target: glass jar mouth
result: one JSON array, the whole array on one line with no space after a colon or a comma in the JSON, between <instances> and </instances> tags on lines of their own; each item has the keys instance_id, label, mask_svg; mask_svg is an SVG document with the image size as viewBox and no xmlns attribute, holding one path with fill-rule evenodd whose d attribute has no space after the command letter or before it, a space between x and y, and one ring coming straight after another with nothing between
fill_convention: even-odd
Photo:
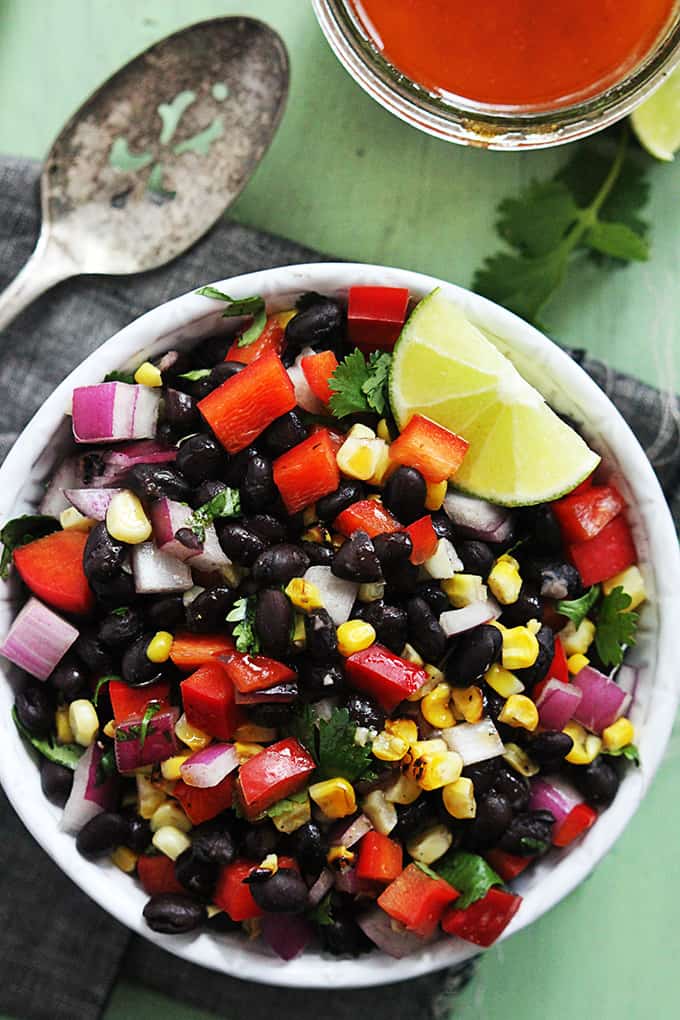
<instances>
[{"instance_id":1,"label":"glass jar mouth","mask_svg":"<svg viewBox=\"0 0 680 1020\"><path fill-rule=\"evenodd\" d=\"M477 102L456 95L434 93L398 70L380 54L347 0L311 0L322 30L335 54L356 82L383 107L406 122L431 135L460 144L493 149L509 150L550 147L585 137L610 125L629 113L665 80L680 60L680 1L676 6L665 28L650 51L619 79L587 97L569 96L551 106L494 105Z\"/></svg>"}]
</instances>

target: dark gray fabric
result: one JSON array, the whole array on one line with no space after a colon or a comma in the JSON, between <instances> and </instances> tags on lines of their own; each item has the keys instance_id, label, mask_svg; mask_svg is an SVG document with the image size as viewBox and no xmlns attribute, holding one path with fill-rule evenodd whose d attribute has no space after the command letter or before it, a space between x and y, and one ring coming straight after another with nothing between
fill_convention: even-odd
<instances>
[{"instance_id":1,"label":"dark gray fabric","mask_svg":"<svg viewBox=\"0 0 680 1020\"><path fill-rule=\"evenodd\" d=\"M283 1020L314 1014L329 1020L348 1020L362 1010L375 1016L379 1011L392 1020L426 1020L445 1014L447 1002L470 973L443 972L398 986L331 995L325 992L284 991L223 977L179 961L122 928L83 895L35 844L0 793L0 1011L27 1020L93 1020L100 1015L113 982L122 974L173 996L231 1018L247 1015L260 1020L275 1013ZM25 313L3 333L0 366L0 458L4 456L21 428L54 387L86 354L140 313L205 281L266 267L324 259L316 253L294 243L225 221L186 255L168 267L136 278L82 278L59 285ZM648 450L676 513L680 510L680 467L677 400L610 370L579 352L575 355L615 401ZM37 164L8 158L0 160L0 288L8 283L30 254L38 233Z\"/></svg>"}]
</instances>

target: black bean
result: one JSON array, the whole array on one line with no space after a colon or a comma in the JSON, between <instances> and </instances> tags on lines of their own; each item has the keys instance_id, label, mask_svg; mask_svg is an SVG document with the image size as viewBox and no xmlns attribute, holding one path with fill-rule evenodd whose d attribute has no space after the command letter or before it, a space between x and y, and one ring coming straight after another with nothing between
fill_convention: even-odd
<instances>
[{"instance_id":1,"label":"black bean","mask_svg":"<svg viewBox=\"0 0 680 1020\"><path fill-rule=\"evenodd\" d=\"M249 528L240 522L217 521L216 526L217 535L221 547L230 560L241 566L250 567L266 549L268 545L262 538Z\"/></svg>"},{"instance_id":2,"label":"black bean","mask_svg":"<svg viewBox=\"0 0 680 1020\"><path fill-rule=\"evenodd\" d=\"M193 899L189 895L164 893L152 896L144 907L143 915L149 927L154 931L165 934L181 934L194 930L206 922L207 914L205 906Z\"/></svg>"},{"instance_id":3,"label":"black bean","mask_svg":"<svg viewBox=\"0 0 680 1020\"><path fill-rule=\"evenodd\" d=\"M201 899L211 900L219 873L219 865L204 861L194 851L193 846L188 848L179 855L175 862L175 875L179 883L191 894Z\"/></svg>"},{"instance_id":4,"label":"black bean","mask_svg":"<svg viewBox=\"0 0 680 1020\"><path fill-rule=\"evenodd\" d=\"M69 657L62 659L48 679L48 683L61 695L66 702L70 702L83 696L87 689L88 674L81 664Z\"/></svg>"},{"instance_id":5,"label":"black bean","mask_svg":"<svg viewBox=\"0 0 680 1020\"><path fill-rule=\"evenodd\" d=\"M527 808L530 797L530 786L528 780L507 766L503 765L499 768L493 783L493 792L502 794L508 801L513 812L523 811Z\"/></svg>"},{"instance_id":6,"label":"black bean","mask_svg":"<svg viewBox=\"0 0 680 1020\"><path fill-rule=\"evenodd\" d=\"M300 695L304 701L313 702L329 697L334 697L343 693L346 687L346 683L342 667L338 661L319 664L303 660L299 673Z\"/></svg>"},{"instance_id":7,"label":"black bean","mask_svg":"<svg viewBox=\"0 0 680 1020\"><path fill-rule=\"evenodd\" d=\"M243 363L232 361L221 361L212 367L209 375L193 382L191 389L194 399L199 401L232 377L242 371L245 366Z\"/></svg>"},{"instance_id":8,"label":"black bean","mask_svg":"<svg viewBox=\"0 0 680 1020\"><path fill-rule=\"evenodd\" d=\"M128 643L138 636L143 628L143 618L140 610L134 607L125 606L113 611L106 615L99 625L98 638L105 645L114 648Z\"/></svg>"},{"instance_id":9,"label":"black bean","mask_svg":"<svg viewBox=\"0 0 680 1020\"><path fill-rule=\"evenodd\" d=\"M205 926L208 931L220 934L227 934L239 931L242 931L241 923L233 921L225 911L221 911L207 919Z\"/></svg>"},{"instance_id":10,"label":"black bean","mask_svg":"<svg viewBox=\"0 0 680 1020\"><path fill-rule=\"evenodd\" d=\"M211 368L215 363L224 361L225 357L233 342L233 331L228 335L219 335L210 337L203 340L197 346L192 349L191 354L194 365L197 363L204 367Z\"/></svg>"},{"instance_id":11,"label":"black bean","mask_svg":"<svg viewBox=\"0 0 680 1020\"><path fill-rule=\"evenodd\" d=\"M103 580L88 578L89 582L98 602L107 607L115 607L129 603L136 598L136 593L133 575L122 568L117 575L111 578Z\"/></svg>"},{"instance_id":12,"label":"black bean","mask_svg":"<svg viewBox=\"0 0 680 1020\"><path fill-rule=\"evenodd\" d=\"M142 686L162 680L164 673L164 664L153 663L147 656L147 648L155 634L147 632L141 635L124 653L122 661L122 674L125 682L134 687Z\"/></svg>"},{"instance_id":13,"label":"black bean","mask_svg":"<svg viewBox=\"0 0 680 1020\"><path fill-rule=\"evenodd\" d=\"M101 641L95 632L88 630L82 630L71 649L76 655L87 667L91 672L102 675L114 672L114 659L110 651Z\"/></svg>"},{"instance_id":14,"label":"black bean","mask_svg":"<svg viewBox=\"0 0 680 1020\"><path fill-rule=\"evenodd\" d=\"M520 856L535 856L543 854L550 849L552 832L555 819L549 811L531 811L516 815L512 820L498 843L499 847L506 852Z\"/></svg>"},{"instance_id":15,"label":"black bean","mask_svg":"<svg viewBox=\"0 0 680 1020\"><path fill-rule=\"evenodd\" d=\"M426 601L436 618L438 619L441 613L448 611L452 608L448 597L437 581L430 581L418 586L418 596Z\"/></svg>"},{"instance_id":16,"label":"black bean","mask_svg":"<svg viewBox=\"0 0 680 1020\"><path fill-rule=\"evenodd\" d=\"M526 572L538 582L540 594L544 597L560 600L570 600L580 597L583 593L583 587L579 572L569 563L557 561L546 562L534 561L529 562L526 566Z\"/></svg>"},{"instance_id":17,"label":"black bean","mask_svg":"<svg viewBox=\"0 0 680 1020\"><path fill-rule=\"evenodd\" d=\"M419 568L408 560L403 560L397 563L383 564L383 572L386 585L385 597L388 601L392 601L392 593L396 596L414 594L417 589L419 578Z\"/></svg>"},{"instance_id":18,"label":"black bean","mask_svg":"<svg viewBox=\"0 0 680 1020\"><path fill-rule=\"evenodd\" d=\"M252 722L261 726L285 729L291 724L291 705L283 703L262 703L264 704L254 705L249 709L249 716Z\"/></svg>"},{"instance_id":19,"label":"black bean","mask_svg":"<svg viewBox=\"0 0 680 1020\"><path fill-rule=\"evenodd\" d=\"M218 821L211 821L196 828L192 834L192 848L195 854L203 861L220 865L226 865L232 862L236 852L233 838L229 831L225 828L224 824Z\"/></svg>"},{"instance_id":20,"label":"black bean","mask_svg":"<svg viewBox=\"0 0 680 1020\"><path fill-rule=\"evenodd\" d=\"M166 464L143 463L132 466L126 474L124 480L125 486L133 491L142 499L152 502L166 497L176 501L187 502L191 494L191 487L186 479L173 467Z\"/></svg>"},{"instance_id":21,"label":"black bean","mask_svg":"<svg viewBox=\"0 0 680 1020\"><path fill-rule=\"evenodd\" d=\"M240 848L240 853L247 858L260 861L270 854L276 852L281 841L281 835L274 827L270 821L265 823L249 826L244 835Z\"/></svg>"},{"instance_id":22,"label":"black bean","mask_svg":"<svg viewBox=\"0 0 680 1020\"><path fill-rule=\"evenodd\" d=\"M261 648L263 653L276 659L285 658L290 650L291 631L294 620L294 614L290 599L279 589L265 589L258 592L255 616L255 629L260 640Z\"/></svg>"},{"instance_id":23,"label":"black bean","mask_svg":"<svg viewBox=\"0 0 680 1020\"><path fill-rule=\"evenodd\" d=\"M544 604L534 583L530 581L523 581L517 601L512 604L504 606L501 621L505 625L509 627L522 626L532 619L542 621L544 613Z\"/></svg>"},{"instance_id":24,"label":"black bean","mask_svg":"<svg viewBox=\"0 0 680 1020\"><path fill-rule=\"evenodd\" d=\"M515 674L527 688L531 688L545 677L553 660L555 647L554 642L554 635L551 629L544 624L536 636L539 646L539 653L535 663L530 667L514 670Z\"/></svg>"},{"instance_id":25,"label":"black bean","mask_svg":"<svg viewBox=\"0 0 680 1020\"><path fill-rule=\"evenodd\" d=\"M61 765L42 758L40 768L41 787L44 794L50 802L60 807L64 806L71 792L73 781L73 771Z\"/></svg>"},{"instance_id":26,"label":"black bean","mask_svg":"<svg viewBox=\"0 0 680 1020\"><path fill-rule=\"evenodd\" d=\"M261 909L268 913L299 913L306 909L308 902L308 890L305 883L297 871L291 868L278 868L276 872L265 878L261 878L257 872L251 874L247 880L254 900Z\"/></svg>"},{"instance_id":27,"label":"black bean","mask_svg":"<svg viewBox=\"0 0 680 1020\"><path fill-rule=\"evenodd\" d=\"M185 606L181 595L168 595L160 597L153 597L144 606L145 617L149 626L153 627L157 630L167 630L177 626L183 626L185 622Z\"/></svg>"},{"instance_id":28,"label":"black bean","mask_svg":"<svg viewBox=\"0 0 680 1020\"><path fill-rule=\"evenodd\" d=\"M123 815L126 822L126 831L121 843L140 855L145 852L151 844L152 840L152 833L150 824L148 820L142 818L133 811L125 812L124 810Z\"/></svg>"},{"instance_id":29,"label":"black bean","mask_svg":"<svg viewBox=\"0 0 680 1020\"><path fill-rule=\"evenodd\" d=\"M435 820L433 807L427 799L421 796L411 804L406 806L397 806L398 821L390 835L403 843L428 827Z\"/></svg>"},{"instance_id":30,"label":"black bean","mask_svg":"<svg viewBox=\"0 0 680 1020\"><path fill-rule=\"evenodd\" d=\"M542 771L551 771L561 766L566 756L571 750L573 746L573 739L567 734L560 731L545 731L532 735L529 739L527 746L527 751L531 758L540 766Z\"/></svg>"},{"instance_id":31,"label":"black bean","mask_svg":"<svg viewBox=\"0 0 680 1020\"><path fill-rule=\"evenodd\" d=\"M287 532L284 524L271 514L257 514L250 517L245 521L245 525L265 542L269 545L279 544L285 542L287 536Z\"/></svg>"},{"instance_id":32,"label":"black bean","mask_svg":"<svg viewBox=\"0 0 680 1020\"><path fill-rule=\"evenodd\" d=\"M112 538L107 531L105 522L100 522L90 531L83 554L83 568L88 581L107 581L119 574L124 560L126 549L124 544Z\"/></svg>"},{"instance_id":33,"label":"black bean","mask_svg":"<svg viewBox=\"0 0 680 1020\"><path fill-rule=\"evenodd\" d=\"M199 434L190 437L181 443L177 453L176 466L192 485L197 485L207 479L219 478L226 466L226 458L222 448L215 439L207 435Z\"/></svg>"},{"instance_id":34,"label":"black bean","mask_svg":"<svg viewBox=\"0 0 680 1020\"><path fill-rule=\"evenodd\" d=\"M366 490L360 482L351 480L342 480L338 488L333 492L317 501L316 506L316 512L319 520L327 523L331 522L344 510L354 503L365 498Z\"/></svg>"},{"instance_id":35,"label":"black bean","mask_svg":"<svg viewBox=\"0 0 680 1020\"><path fill-rule=\"evenodd\" d=\"M497 721L506 701L493 689L484 682L481 687L484 699L484 713L489 716L498 729L501 724Z\"/></svg>"},{"instance_id":36,"label":"black bean","mask_svg":"<svg viewBox=\"0 0 680 1020\"><path fill-rule=\"evenodd\" d=\"M306 439L309 432L298 412L291 411L274 420L260 436L260 440L269 455L275 458L286 452Z\"/></svg>"},{"instance_id":37,"label":"black bean","mask_svg":"<svg viewBox=\"0 0 680 1020\"><path fill-rule=\"evenodd\" d=\"M190 499L191 505L196 508L203 506L210 501L221 492L225 490L228 486L223 481L215 479L208 479L200 484L194 491Z\"/></svg>"},{"instance_id":38,"label":"black bean","mask_svg":"<svg viewBox=\"0 0 680 1020\"><path fill-rule=\"evenodd\" d=\"M409 642L428 663L437 663L443 656L446 650L447 642L446 636L437 618L426 601L418 596L407 601L408 633Z\"/></svg>"},{"instance_id":39,"label":"black bean","mask_svg":"<svg viewBox=\"0 0 680 1020\"><path fill-rule=\"evenodd\" d=\"M170 388L165 390L163 402L163 420L173 425L188 429L199 420L199 417L195 402L191 395L178 389Z\"/></svg>"},{"instance_id":40,"label":"black bean","mask_svg":"<svg viewBox=\"0 0 680 1020\"><path fill-rule=\"evenodd\" d=\"M313 610L305 615L305 653L310 660L316 663L325 663L334 659L337 652L337 634L335 625L329 613L323 608Z\"/></svg>"},{"instance_id":41,"label":"black bean","mask_svg":"<svg viewBox=\"0 0 680 1020\"><path fill-rule=\"evenodd\" d=\"M337 302L328 298L322 298L300 311L288 322L285 332L286 347L299 348L321 344L327 346L341 337L343 325L343 311Z\"/></svg>"},{"instance_id":42,"label":"black bean","mask_svg":"<svg viewBox=\"0 0 680 1020\"><path fill-rule=\"evenodd\" d=\"M76 847L81 854L88 859L95 859L110 853L118 845L122 844L127 834L127 826L125 818L121 814L105 811L93 817L78 833L76 839Z\"/></svg>"},{"instance_id":43,"label":"black bean","mask_svg":"<svg viewBox=\"0 0 680 1020\"><path fill-rule=\"evenodd\" d=\"M282 543L266 550L259 555L252 566L252 576L257 583L263 585L286 585L292 578L302 576L309 566L309 560L305 553L297 546L289 543Z\"/></svg>"},{"instance_id":44,"label":"black bean","mask_svg":"<svg viewBox=\"0 0 680 1020\"><path fill-rule=\"evenodd\" d=\"M214 633L224 629L227 615L233 606L236 597L234 591L225 585L218 585L206 589L198 594L189 604L186 608L186 624L189 630L195 633Z\"/></svg>"},{"instance_id":45,"label":"black bean","mask_svg":"<svg viewBox=\"0 0 680 1020\"><path fill-rule=\"evenodd\" d=\"M413 550L413 545L410 535L406 532L395 532L377 535L373 540L374 549L382 566L386 568L407 562Z\"/></svg>"},{"instance_id":46,"label":"black bean","mask_svg":"<svg viewBox=\"0 0 680 1020\"><path fill-rule=\"evenodd\" d=\"M374 700L365 695L353 693L347 699L346 705L350 718L357 726L380 731L384 726L386 716L384 712Z\"/></svg>"},{"instance_id":47,"label":"black bean","mask_svg":"<svg viewBox=\"0 0 680 1020\"><path fill-rule=\"evenodd\" d=\"M431 514L431 517L433 529L439 538L445 538L454 543L457 537L452 522L444 510L440 510Z\"/></svg>"},{"instance_id":48,"label":"black bean","mask_svg":"<svg viewBox=\"0 0 680 1020\"><path fill-rule=\"evenodd\" d=\"M187 549L200 553L203 549L203 545L196 533L187 527L183 527L176 530L174 537L179 542Z\"/></svg>"},{"instance_id":49,"label":"black bean","mask_svg":"<svg viewBox=\"0 0 680 1020\"><path fill-rule=\"evenodd\" d=\"M485 581L491 570L495 557L489 546L480 541L469 541L456 542L455 547L458 555L463 565L465 573L480 576Z\"/></svg>"},{"instance_id":50,"label":"black bean","mask_svg":"<svg viewBox=\"0 0 680 1020\"><path fill-rule=\"evenodd\" d=\"M461 635L453 653L446 664L447 679L456 686L466 687L481 680L490 666L500 658L502 647L502 636L499 629L486 623Z\"/></svg>"},{"instance_id":51,"label":"black bean","mask_svg":"<svg viewBox=\"0 0 680 1020\"><path fill-rule=\"evenodd\" d=\"M382 580L382 569L371 540L366 532L358 530L350 538L345 541L335 554L331 568L333 574L343 579L363 583L376 582Z\"/></svg>"},{"instance_id":52,"label":"black bean","mask_svg":"<svg viewBox=\"0 0 680 1020\"><path fill-rule=\"evenodd\" d=\"M408 621L406 611L400 607L388 604L381 600L376 601L362 605L356 614L362 619L371 624L376 632L376 638L378 642L397 654L401 652L407 642L408 634Z\"/></svg>"},{"instance_id":53,"label":"black bean","mask_svg":"<svg viewBox=\"0 0 680 1020\"><path fill-rule=\"evenodd\" d=\"M340 908L332 906L330 923L318 926L318 933L323 949L336 956L343 956L347 955L356 956L373 948L373 945L356 922L354 912L356 908L349 904Z\"/></svg>"},{"instance_id":54,"label":"black bean","mask_svg":"<svg viewBox=\"0 0 680 1020\"><path fill-rule=\"evenodd\" d=\"M329 847L327 836L321 828L313 821L309 821L287 836L285 843L286 850L298 863L305 874L316 875L326 866L326 857Z\"/></svg>"},{"instance_id":55,"label":"black bean","mask_svg":"<svg viewBox=\"0 0 680 1020\"><path fill-rule=\"evenodd\" d=\"M499 769L499 763L497 759L490 759L465 767L461 775L472 780L474 788L475 797L479 799L483 798L492 788Z\"/></svg>"},{"instance_id":56,"label":"black bean","mask_svg":"<svg viewBox=\"0 0 680 1020\"><path fill-rule=\"evenodd\" d=\"M271 461L259 453L253 452L249 460L245 475L240 490L244 509L251 511L263 511L273 500L276 494Z\"/></svg>"},{"instance_id":57,"label":"black bean","mask_svg":"<svg viewBox=\"0 0 680 1020\"><path fill-rule=\"evenodd\" d=\"M245 475L250 457L252 448L247 448L228 458L221 476L222 480L229 486L238 488L242 481Z\"/></svg>"},{"instance_id":58,"label":"black bean","mask_svg":"<svg viewBox=\"0 0 680 1020\"><path fill-rule=\"evenodd\" d=\"M425 480L420 472L411 467L400 466L390 476L384 488L383 497L384 504L402 524L409 525L425 515L425 503L427 488Z\"/></svg>"},{"instance_id":59,"label":"black bean","mask_svg":"<svg viewBox=\"0 0 680 1020\"><path fill-rule=\"evenodd\" d=\"M465 837L465 842L468 847L478 850L487 849L497 844L500 838L510 824L513 818L512 809L506 797L501 794L491 791L477 803L477 815L466 828Z\"/></svg>"},{"instance_id":60,"label":"black bean","mask_svg":"<svg viewBox=\"0 0 680 1020\"><path fill-rule=\"evenodd\" d=\"M332 564L335 553L333 546L311 541L303 540L299 543L301 548L309 558L311 565L318 565L329 566Z\"/></svg>"},{"instance_id":61,"label":"black bean","mask_svg":"<svg viewBox=\"0 0 680 1020\"><path fill-rule=\"evenodd\" d=\"M586 766L579 766L571 770L571 777L578 790L590 804L600 806L607 806L614 800L620 784L618 772L612 763L605 760L603 756L598 756L593 762Z\"/></svg>"},{"instance_id":62,"label":"black bean","mask_svg":"<svg viewBox=\"0 0 680 1020\"><path fill-rule=\"evenodd\" d=\"M531 522L533 533L533 546L547 552L559 552L562 548L562 538L560 528L555 516L551 509L546 506L540 506L533 511Z\"/></svg>"}]
</instances>

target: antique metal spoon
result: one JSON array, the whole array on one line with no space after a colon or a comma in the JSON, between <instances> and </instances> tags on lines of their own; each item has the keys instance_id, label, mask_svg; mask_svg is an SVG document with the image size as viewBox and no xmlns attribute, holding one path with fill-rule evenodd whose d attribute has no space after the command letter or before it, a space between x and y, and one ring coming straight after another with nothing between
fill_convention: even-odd
<instances>
[{"instance_id":1,"label":"antique metal spoon","mask_svg":"<svg viewBox=\"0 0 680 1020\"><path fill-rule=\"evenodd\" d=\"M47 156L41 176L42 229L36 248L24 268L0 296L0 330L42 293L60 281L78 274L131 274L159 267L182 253L214 224L245 186L271 142L285 107L289 77L287 53L280 37L264 23L248 17L225 17L202 22L167 37L135 58L101 86L65 125Z\"/></svg>"}]
</instances>

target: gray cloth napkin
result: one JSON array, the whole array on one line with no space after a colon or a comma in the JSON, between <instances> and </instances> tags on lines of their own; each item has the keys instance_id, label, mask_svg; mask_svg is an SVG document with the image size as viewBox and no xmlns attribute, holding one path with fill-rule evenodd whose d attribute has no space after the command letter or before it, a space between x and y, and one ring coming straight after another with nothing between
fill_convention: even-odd
<instances>
[{"instance_id":1,"label":"gray cloth napkin","mask_svg":"<svg viewBox=\"0 0 680 1020\"><path fill-rule=\"evenodd\" d=\"M110 918L65 877L28 834L0 792L0 1011L27 1020L93 1020L100 1016L114 981L121 976L135 979L174 997L233 1019L246 1013L254 1020L264 1020L274 1014L284 1020L315 1014L329 1020L349 1020L364 1010L390 1020L427 1020L446 1015L456 990L470 977L471 968L441 972L400 985L338 993L285 990L233 979L184 963L136 936ZM144 311L201 283L266 267L322 260L326 257L292 242L225 221L182 258L163 269L132 278L83 277L60 285L33 305L3 333L0 366L0 459L4 456L28 418L64 376L104 340ZM614 400L648 451L678 519L680 504L679 408L677 398L612 371L580 352L573 353ZM4 157L0 162L0 288L5 286L25 262L39 234L38 164Z\"/></svg>"}]
</instances>

